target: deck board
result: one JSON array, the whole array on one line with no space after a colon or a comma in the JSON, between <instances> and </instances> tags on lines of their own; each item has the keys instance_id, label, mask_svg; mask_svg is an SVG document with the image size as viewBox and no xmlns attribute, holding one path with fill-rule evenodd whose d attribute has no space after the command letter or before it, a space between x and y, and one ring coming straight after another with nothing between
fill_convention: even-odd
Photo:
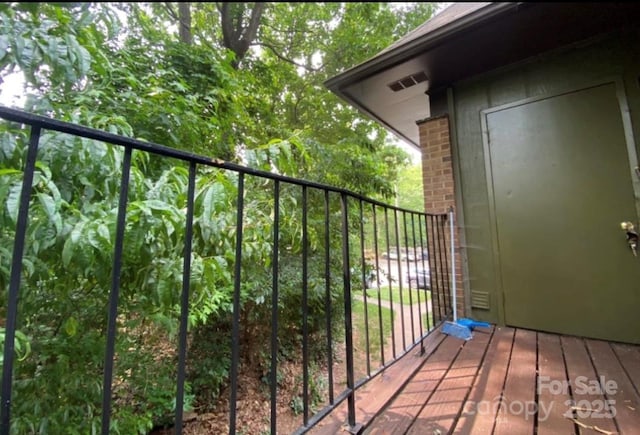
<instances>
[{"instance_id":1,"label":"deck board","mask_svg":"<svg viewBox=\"0 0 640 435\"><path fill-rule=\"evenodd\" d=\"M616 343L612 343L611 345L621 364L634 386L636 393L640 395L640 346Z\"/></svg>"},{"instance_id":2,"label":"deck board","mask_svg":"<svg viewBox=\"0 0 640 435\"><path fill-rule=\"evenodd\" d=\"M432 396L420 412L407 433L418 435L429 433L445 433L454 425L462 411L463 405L476 377L481 362L485 354L492 334L491 330L487 331L475 331L473 339L465 343L462 349Z\"/></svg>"},{"instance_id":3,"label":"deck board","mask_svg":"<svg viewBox=\"0 0 640 435\"><path fill-rule=\"evenodd\" d=\"M500 402L494 434L533 434L535 422L536 357L536 332L519 329L516 332L504 389Z\"/></svg>"},{"instance_id":4,"label":"deck board","mask_svg":"<svg viewBox=\"0 0 640 435\"><path fill-rule=\"evenodd\" d=\"M601 380L601 386L604 391L606 399L609 400L612 408L607 414L615 418L615 421L621 434L632 433L640 431L640 399L631 381L625 372L611 346L608 342L596 340L586 340L587 346L598 375Z\"/></svg>"},{"instance_id":5,"label":"deck board","mask_svg":"<svg viewBox=\"0 0 640 435\"><path fill-rule=\"evenodd\" d=\"M575 434L575 424L564 416L570 409L570 404L571 397L567 388L562 385L569 385L559 336L540 332L538 336L538 400L537 431L538 435Z\"/></svg>"},{"instance_id":6,"label":"deck board","mask_svg":"<svg viewBox=\"0 0 640 435\"><path fill-rule=\"evenodd\" d=\"M426 399L428 400L447 372L461 349L460 341L447 336L436 353L430 357L393 402L376 420L376 426L367 433L374 434L401 434L406 432L424 405Z\"/></svg>"},{"instance_id":7,"label":"deck board","mask_svg":"<svg viewBox=\"0 0 640 435\"><path fill-rule=\"evenodd\" d=\"M358 409L360 415L367 421L368 421L374 418L376 412L385 407L391 397L398 393L399 386L386 382L384 392L379 388L375 388L371 389L372 394L365 400L361 400L362 396L356 393L360 404L366 404L366 406L360 407ZM425 348L425 360L428 362L430 358L436 355L432 352L441 346L445 338L436 334ZM417 372L415 376L418 376L420 372ZM398 371L398 376L400 376L400 371ZM404 389L400 389L400 391L405 391Z\"/></svg>"},{"instance_id":8,"label":"deck board","mask_svg":"<svg viewBox=\"0 0 640 435\"><path fill-rule=\"evenodd\" d=\"M574 410L573 416L579 423L578 428L581 434L593 434L594 427L610 432L619 433L612 419L606 418L601 418L590 410L597 410L600 404L604 404L606 399L604 395L595 393L584 387L585 383L598 380L589 354L582 338L562 336L561 341L564 353L571 389L572 399L578 409Z\"/></svg>"},{"instance_id":9,"label":"deck board","mask_svg":"<svg viewBox=\"0 0 640 435\"><path fill-rule=\"evenodd\" d=\"M416 373L419 368L423 365L424 361L439 355L439 348L445 337L438 333L433 333L424 340L425 356L419 355L419 347L407 354L356 392L356 418L358 422L370 422L397 394L407 382L412 373ZM341 432L346 427L347 417L347 405L346 401L307 433L315 435L334 435Z\"/></svg>"},{"instance_id":10,"label":"deck board","mask_svg":"<svg viewBox=\"0 0 640 435\"><path fill-rule=\"evenodd\" d=\"M474 338L467 342L436 332L428 339L427 354L420 358L412 354L407 361L400 361L390 368L396 370L373 380L366 388L367 394L356 392L357 421L365 426L367 434L492 434L587 434L610 433L637 435L640 431L640 346L623 344L506 327L496 327L487 331L480 328L474 331ZM607 400L615 400L616 418L594 418L593 411ZM584 390L599 379L616 381L617 390L608 394ZM333 421L340 424L325 426L324 432L313 429L311 433L336 434L345 431L346 413L342 412ZM527 415L519 408L508 405L515 402L536 403L538 412L535 416ZM570 410L574 400L580 405L592 404L588 410ZM402 369L411 361L411 369L402 373ZM504 406L502 413L496 405Z\"/></svg>"},{"instance_id":11,"label":"deck board","mask_svg":"<svg viewBox=\"0 0 640 435\"><path fill-rule=\"evenodd\" d=\"M515 330L508 327L496 327L488 349L487 354L464 406L464 410L454 429L454 434L467 434L478 433L487 434L492 433L495 422L496 413L493 409L494 399L500 396L503 389L511 352Z\"/></svg>"}]
</instances>

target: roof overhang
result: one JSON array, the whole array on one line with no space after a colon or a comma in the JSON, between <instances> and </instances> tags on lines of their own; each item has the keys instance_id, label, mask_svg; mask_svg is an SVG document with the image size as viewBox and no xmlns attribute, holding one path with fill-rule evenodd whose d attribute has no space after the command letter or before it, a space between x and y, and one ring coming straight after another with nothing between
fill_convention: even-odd
<instances>
[{"instance_id":1,"label":"roof overhang","mask_svg":"<svg viewBox=\"0 0 640 435\"><path fill-rule=\"evenodd\" d=\"M519 3L466 3L454 4L371 59L326 81L324 85L343 99L415 147L419 148L419 136L416 121L430 117L427 92L443 89L458 81L606 32L618 29L622 26L635 26L640 15L640 8L634 3ZM403 78L418 73L425 73L427 80L395 92L388 86Z\"/></svg>"}]
</instances>

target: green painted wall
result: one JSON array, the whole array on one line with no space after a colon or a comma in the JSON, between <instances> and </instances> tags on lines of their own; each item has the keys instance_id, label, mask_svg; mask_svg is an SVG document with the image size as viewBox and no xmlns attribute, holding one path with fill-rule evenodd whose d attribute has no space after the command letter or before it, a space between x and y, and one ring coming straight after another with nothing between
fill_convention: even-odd
<instances>
[{"instance_id":1,"label":"green painted wall","mask_svg":"<svg viewBox=\"0 0 640 435\"><path fill-rule=\"evenodd\" d=\"M623 82L628 103L637 153L640 154L640 149L637 138L640 138L640 31L602 37L560 49L546 55L455 84L452 88L450 106L454 110L455 132L454 155L456 159L458 197L463 202L465 253L468 276L464 283L467 295L480 295L486 292L490 295L490 310L473 309L471 313L474 317L487 321L500 322L504 319L501 297L497 290L500 286L491 223L490 207L481 123L481 111L490 108L533 97L552 95L617 78ZM638 184L638 176L633 181Z\"/></svg>"}]
</instances>

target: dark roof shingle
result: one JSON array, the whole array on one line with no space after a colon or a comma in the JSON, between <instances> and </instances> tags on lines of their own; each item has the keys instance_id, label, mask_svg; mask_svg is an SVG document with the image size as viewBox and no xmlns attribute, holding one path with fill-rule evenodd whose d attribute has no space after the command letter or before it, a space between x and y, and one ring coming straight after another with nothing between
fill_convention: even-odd
<instances>
[{"instance_id":1,"label":"dark roof shingle","mask_svg":"<svg viewBox=\"0 0 640 435\"><path fill-rule=\"evenodd\" d=\"M378 56L419 38L451 23L465 16L492 3L490 2L470 2L468 3L454 3L413 30L377 54L374 58Z\"/></svg>"}]
</instances>

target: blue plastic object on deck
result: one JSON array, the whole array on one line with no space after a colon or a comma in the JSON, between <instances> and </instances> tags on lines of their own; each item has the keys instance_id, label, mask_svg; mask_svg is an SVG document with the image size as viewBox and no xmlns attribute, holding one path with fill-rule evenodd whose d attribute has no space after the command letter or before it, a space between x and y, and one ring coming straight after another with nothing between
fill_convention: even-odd
<instances>
[{"instance_id":1,"label":"blue plastic object on deck","mask_svg":"<svg viewBox=\"0 0 640 435\"><path fill-rule=\"evenodd\" d=\"M479 327L490 327L490 324L486 322L477 321L472 319L466 318L462 318L457 320L458 324L466 327L472 331L474 328Z\"/></svg>"},{"instance_id":2,"label":"blue plastic object on deck","mask_svg":"<svg viewBox=\"0 0 640 435\"><path fill-rule=\"evenodd\" d=\"M452 206L449 210L450 235L451 247L451 278L452 286L451 293L453 312L453 321L446 321L443 325L441 331L445 334L465 340L469 340L473 337L472 332L475 327L489 327L490 323L476 321L468 318L457 319L456 287L455 264L454 234L453 209Z\"/></svg>"},{"instance_id":3,"label":"blue plastic object on deck","mask_svg":"<svg viewBox=\"0 0 640 435\"><path fill-rule=\"evenodd\" d=\"M465 340L471 340L472 336L471 330L467 327L463 325L459 324L455 322L448 321L443 324L441 331L442 333Z\"/></svg>"}]
</instances>

